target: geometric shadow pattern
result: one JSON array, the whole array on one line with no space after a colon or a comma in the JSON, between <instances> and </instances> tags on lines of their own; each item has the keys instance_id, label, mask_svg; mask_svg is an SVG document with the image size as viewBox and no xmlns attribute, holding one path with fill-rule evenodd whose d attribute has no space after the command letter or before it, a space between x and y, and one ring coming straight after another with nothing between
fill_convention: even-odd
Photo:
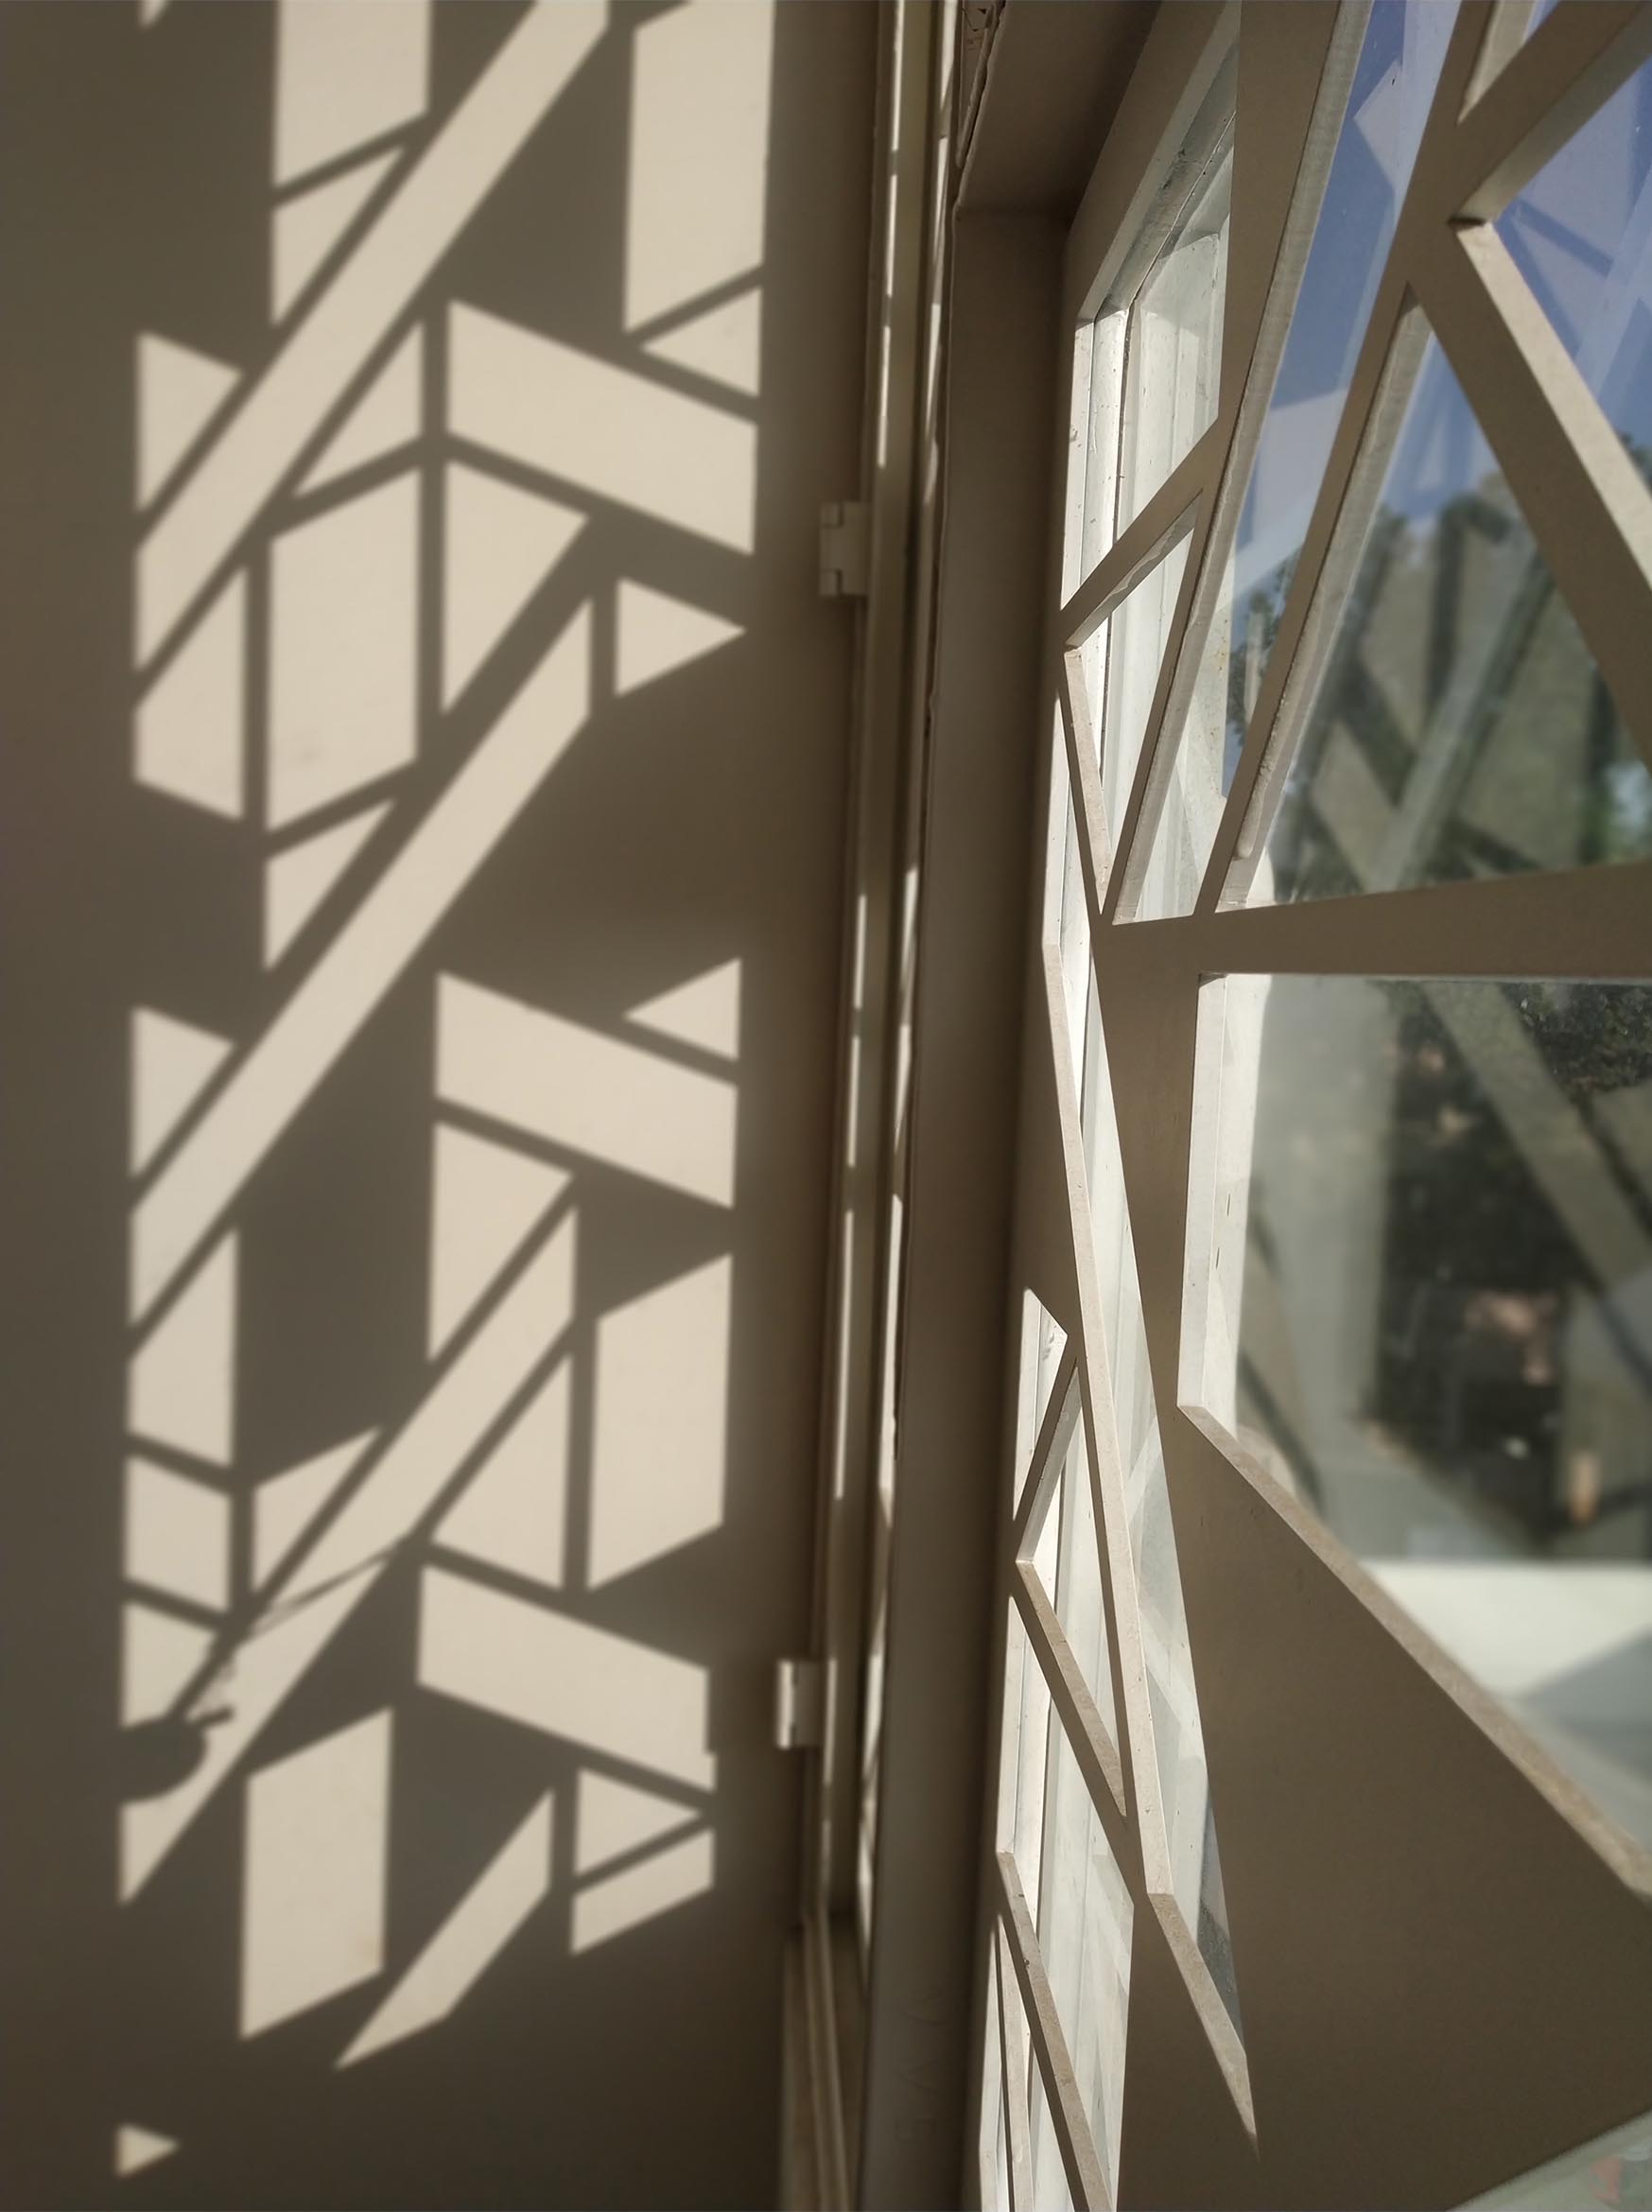
<instances>
[{"instance_id":1,"label":"geometric shadow pattern","mask_svg":"<svg viewBox=\"0 0 1652 2212\"><path fill-rule=\"evenodd\" d=\"M430 1L279 0L268 349L233 366L154 333L135 352L140 462L131 771L158 805L190 810L241 861L262 922L263 1019L232 1036L180 1006L133 1008L125 1710L144 1774L120 1814L120 1898L134 1915L188 1863L219 1800L240 1805L240 1955L231 2036L266 2037L327 2006L335 2066L355 2068L440 2026L549 1907L580 1955L710 1890L718 1771L705 1667L622 1632L615 1601L723 1518L741 1001L738 958L663 974L633 1009L533 1004L442 944L460 903L574 757L601 741L604 708L635 690L640 716L681 671L739 641L731 613L601 566L595 549L615 514L738 572L754 549L762 221L773 21L771 4L617 14L595 0L543 0L509 17L467 87L443 105L432 93ZM420 1003L434 1050L410 1106L430 1160L417 1304L426 1350L418 1387L272 1466L248 1462L237 1410L256 1345L245 1288L261 1190L328 1104L369 1026L391 999ZM443 263L600 48L635 74L624 339L606 358L446 291ZM392 1581L406 1594L405 1683L488 1743L515 1731L526 1774L554 1743L563 1779L505 1817L434 1925L409 1929L394 1908L406 1730L391 1706L292 1736L359 1619ZM602 1289L601 1222L619 1204L663 1223L654 1279ZM179 2151L164 2111L111 2116L115 2170L133 2174ZM164 42L183 12L145 0L145 37Z\"/></svg>"}]
</instances>

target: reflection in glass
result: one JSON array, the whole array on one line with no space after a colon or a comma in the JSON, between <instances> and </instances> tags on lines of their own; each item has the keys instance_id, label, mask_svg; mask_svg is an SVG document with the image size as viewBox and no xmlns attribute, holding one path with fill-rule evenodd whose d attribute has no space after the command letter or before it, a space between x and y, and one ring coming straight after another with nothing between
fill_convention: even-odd
<instances>
[{"instance_id":1,"label":"reflection in glass","mask_svg":"<svg viewBox=\"0 0 1652 2212\"><path fill-rule=\"evenodd\" d=\"M1497 229L1586 381L1644 476L1652 472L1652 61L1643 65L1539 172L1498 219Z\"/></svg>"},{"instance_id":2,"label":"reflection in glass","mask_svg":"<svg viewBox=\"0 0 1652 2212\"><path fill-rule=\"evenodd\" d=\"M1134 915L1151 919L1192 911L1338 425L1452 26L1455 9L1442 0L1374 0L1307 261L1192 695L1178 739L1176 762Z\"/></svg>"},{"instance_id":3,"label":"reflection in glass","mask_svg":"<svg viewBox=\"0 0 1652 2212\"><path fill-rule=\"evenodd\" d=\"M1438 343L1429 339L1352 584L1345 599L1250 897L1281 901L1644 857L1652 853L1652 781Z\"/></svg>"},{"instance_id":4,"label":"reflection in glass","mask_svg":"<svg viewBox=\"0 0 1652 2212\"><path fill-rule=\"evenodd\" d=\"M1330 1526L1399 1602L1631 1834L1652 1844L1652 985L1273 977L1206 985L1200 1027L1198 1177L1192 1192L1182 1389Z\"/></svg>"},{"instance_id":5,"label":"reflection in glass","mask_svg":"<svg viewBox=\"0 0 1652 2212\"><path fill-rule=\"evenodd\" d=\"M1230 723L1225 787L1243 736L1243 700L1258 688L1353 373L1454 20L1455 9L1437 0L1375 0L1239 524L1227 604L1234 670L1230 696L1241 711Z\"/></svg>"},{"instance_id":6,"label":"reflection in glass","mask_svg":"<svg viewBox=\"0 0 1652 2212\"><path fill-rule=\"evenodd\" d=\"M1213 418L1217 402L1226 270L1232 164L1232 130L1229 122L1166 242L1156 256L1130 308L1125 342L1121 417L1117 529L1122 530L1172 473Z\"/></svg>"},{"instance_id":7,"label":"reflection in glass","mask_svg":"<svg viewBox=\"0 0 1652 2212\"><path fill-rule=\"evenodd\" d=\"M1241 2023L1200 1718L1177 1559L1105 1048L1093 984L1085 1041L1083 1098L1086 1149L1105 1337L1143 1648L1171 1890L1237 2029Z\"/></svg>"},{"instance_id":8,"label":"reflection in glass","mask_svg":"<svg viewBox=\"0 0 1652 2212\"><path fill-rule=\"evenodd\" d=\"M1037 1928L1058 2016L1112 2201L1117 2201L1133 1909L1130 1894L1095 1814L1084 1777L1059 1719L1052 1728L1049 1818Z\"/></svg>"},{"instance_id":9,"label":"reflection in glass","mask_svg":"<svg viewBox=\"0 0 1652 2212\"><path fill-rule=\"evenodd\" d=\"M1574 2151L1471 2201L1463 2212L1580 2212L1583 2207L1604 2206L1614 2212L1652 2212L1652 2111L1591 2140Z\"/></svg>"}]
</instances>

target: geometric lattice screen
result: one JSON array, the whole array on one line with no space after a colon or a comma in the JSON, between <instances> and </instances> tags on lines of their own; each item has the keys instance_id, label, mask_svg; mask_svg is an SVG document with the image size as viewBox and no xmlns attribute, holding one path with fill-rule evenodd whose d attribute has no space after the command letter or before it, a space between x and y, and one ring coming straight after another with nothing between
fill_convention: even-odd
<instances>
[{"instance_id":1,"label":"geometric lattice screen","mask_svg":"<svg viewBox=\"0 0 1652 2212\"><path fill-rule=\"evenodd\" d=\"M1652 20L1633 8L1495 11L1395 1L1323 23L1325 64L1294 121L1245 89L1249 15L1212 30L1160 161L1164 191L1069 287L1077 333L1052 701L1039 1085L1064 1240L1048 1311L1029 1293L1021 1354L982 2147L983 2201L1017 2206L1117 2202L1133 2123L1131 1976L1149 1923L1170 1957L1236 2125L1257 2151L1297 2124L1255 2096L1245 2032L1270 1961L1245 1945L1246 1896L1224 1879L1219 1745L1208 1759L1199 1689L1200 1611L1182 1576L1191 1456L1214 1453L1496 1746L1628 1896L1652 1887L1652 263L1645 253ZM1296 133L1272 218L1260 138ZM1499 2181L1494 2152L1465 2151L1462 2176Z\"/></svg>"}]
</instances>

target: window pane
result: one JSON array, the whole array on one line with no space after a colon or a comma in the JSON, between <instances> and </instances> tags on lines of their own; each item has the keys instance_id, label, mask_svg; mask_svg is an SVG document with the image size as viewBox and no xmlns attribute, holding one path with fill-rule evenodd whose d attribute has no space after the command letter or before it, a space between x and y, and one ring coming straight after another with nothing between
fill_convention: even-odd
<instances>
[{"instance_id":1,"label":"window pane","mask_svg":"<svg viewBox=\"0 0 1652 2212\"><path fill-rule=\"evenodd\" d=\"M1456 13L1448 0L1375 0L1241 514L1214 634L1226 647L1210 671L1209 687L1218 704L1226 683L1226 711L1220 723L1210 696L1195 702L1182 743L1204 754L1195 781L1227 791L1326 466Z\"/></svg>"},{"instance_id":2,"label":"window pane","mask_svg":"<svg viewBox=\"0 0 1652 2212\"><path fill-rule=\"evenodd\" d=\"M1154 1736L1153 1749L1163 1815L1163 1838L1171 1890L1237 2029L1239 2007L1195 1687L1133 1243L1125 1202L1122 1167L1099 1011L1092 989L1087 1032L1084 1091L1085 1137L1107 1355L1110 1367Z\"/></svg>"},{"instance_id":3,"label":"window pane","mask_svg":"<svg viewBox=\"0 0 1652 2212\"><path fill-rule=\"evenodd\" d=\"M1141 745L1172 627L1190 541L1185 534L1136 585L1108 619L1087 638L1080 653L1093 732L1099 748L1104 817L1110 846L1116 853L1140 756Z\"/></svg>"},{"instance_id":4,"label":"window pane","mask_svg":"<svg viewBox=\"0 0 1652 2212\"><path fill-rule=\"evenodd\" d=\"M1072 2201L1042 2078L1035 2055L1030 2068L1030 2112L1031 2161L1033 2171L1033 2204L1037 2212L1073 2212Z\"/></svg>"},{"instance_id":5,"label":"window pane","mask_svg":"<svg viewBox=\"0 0 1652 2212\"><path fill-rule=\"evenodd\" d=\"M1644 64L1547 164L1498 219L1497 229L1608 417L1644 474L1652 473L1652 66Z\"/></svg>"},{"instance_id":6,"label":"window pane","mask_svg":"<svg viewBox=\"0 0 1652 2212\"><path fill-rule=\"evenodd\" d=\"M1150 267L1128 314L1123 372L1117 526L1122 531L1167 479L1212 420L1217 403L1226 269L1232 160L1230 123L1174 229Z\"/></svg>"},{"instance_id":7,"label":"window pane","mask_svg":"<svg viewBox=\"0 0 1652 2212\"><path fill-rule=\"evenodd\" d=\"M1273 392L1188 709L1176 737L1175 758L1131 918L1160 918L1192 912L1337 427L1450 34L1454 9L1435 0L1377 0L1367 28Z\"/></svg>"},{"instance_id":8,"label":"window pane","mask_svg":"<svg viewBox=\"0 0 1652 2212\"><path fill-rule=\"evenodd\" d=\"M1057 1523L1059 1550L1052 1598L1056 1612L1110 1740L1117 1746L1118 1735L1107 1632L1107 1612L1088 1465L1086 1427L1081 1411L1065 1456L1058 1493L1041 1540L1040 1550Z\"/></svg>"},{"instance_id":9,"label":"window pane","mask_svg":"<svg viewBox=\"0 0 1652 2212\"><path fill-rule=\"evenodd\" d=\"M1644 857L1652 852L1652 781L1443 353L1431 337L1401 424L1353 586L1347 596L1250 897L1285 900Z\"/></svg>"},{"instance_id":10,"label":"window pane","mask_svg":"<svg viewBox=\"0 0 1652 2212\"><path fill-rule=\"evenodd\" d=\"M1024 1892L1031 1899L1036 1897L1042 1847L1047 1750L1052 1701L1041 1671L1029 1645L1014 1600L1007 1609L1003 1722L1001 1734L998 1835L999 1848L1013 1853Z\"/></svg>"},{"instance_id":11,"label":"window pane","mask_svg":"<svg viewBox=\"0 0 1652 2212\"><path fill-rule=\"evenodd\" d=\"M1330 1527L1393 1595L1631 1834L1652 1843L1652 984L1276 978L1207 985L1200 1032L1199 1179L1189 1233L1190 1274L1204 1286L1188 1315L1182 1386Z\"/></svg>"},{"instance_id":12,"label":"window pane","mask_svg":"<svg viewBox=\"0 0 1652 2212\"><path fill-rule=\"evenodd\" d=\"M1065 1731L1058 1720L1052 1732L1052 1772L1043 1881L1038 1912L1038 1936L1068 2050L1111 2196L1117 2196L1133 1910L1130 1894L1105 1838Z\"/></svg>"}]
</instances>

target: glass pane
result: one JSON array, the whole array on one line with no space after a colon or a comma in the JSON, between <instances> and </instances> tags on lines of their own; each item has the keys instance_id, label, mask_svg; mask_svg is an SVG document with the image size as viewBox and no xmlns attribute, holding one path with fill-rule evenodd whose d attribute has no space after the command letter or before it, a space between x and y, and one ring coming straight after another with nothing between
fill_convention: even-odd
<instances>
[{"instance_id":1,"label":"glass pane","mask_svg":"<svg viewBox=\"0 0 1652 2212\"><path fill-rule=\"evenodd\" d=\"M1207 686L1196 699L1181 743L1201 757L1190 774L1197 788L1228 788L1330 450L1456 13L1449 0L1375 0L1246 492L1213 632L1226 650L1213 647Z\"/></svg>"},{"instance_id":2,"label":"glass pane","mask_svg":"<svg viewBox=\"0 0 1652 2212\"><path fill-rule=\"evenodd\" d=\"M998 1835L999 1848L1013 1853L1025 1895L1031 1900L1037 1896L1043 1833L1046 1765L1052 1701L1040 1668L1028 1644L1018 1612L1012 1599L1007 1611L1003 1723L1001 1742Z\"/></svg>"},{"instance_id":3,"label":"glass pane","mask_svg":"<svg viewBox=\"0 0 1652 2212\"><path fill-rule=\"evenodd\" d=\"M1643 66L1547 164L1499 218L1496 228L1607 415L1645 476L1652 472L1652 61Z\"/></svg>"},{"instance_id":4,"label":"glass pane","mask_svg":"<svg viewBox=\"0 0 1652 2212\"><path fill-rule=\"evenodd\" d=\"M1185 534L1141 580L1080 650L1092 728L1099 750L1104 816L1110 845L1115 851L1129 803L1151 707L1172 627L1190 541ZM1082 891L1075 901L1078 918L1084 914Z\"/></svg>"},{"instance_id":5,"label":"glass pane","mask_svg":"<svg viewBox=\"0 0 1652 2212\"><path fill-rule=\"evenodd\" d=\"M1378 0L1370 17L1315 230L1190 705L1177 737L1174 764L1131 918L1160 918L1192 912L1326 464L1449 39L1454 9L1431 0Z\"/></svg>"},{"instance_id":6,"label":"glass pane","mask_svg":"<svg viewBox=\"0 0 1652 2212\"><path fill-rule=\"evenodd\" d=\"M1030 2068L1030 2120L1033 2204L1037 2212L1073 2212L1071 2196L1042 2078L1035 2056Z\"/></svg>"},{"instance_id":7,"label":"glass pane","mask_svg":"<svg viewBox=\"0 0 1652 2212\"><path fill-rule=\"evenodd\" d=\"M1252 902L1296 899L1647 857L1652 851L1652 780L1442 352L1430 338L1371 524L1250 895Z\"/></svg>"},{"instance_id":8,"label":"glass pane","mask_svg":"<svg viewBox=\"0 0 1652 2212\"><path fill-rule=\"evenodd\" d=\"M1008 2146L1004 2119L1000 2009L1005 2000L999 1967L999 1945L992 1943L988 1977L986 2018L983 2050L979 2148L982 2212L1009 2212Z\"/></svg>"},{"instance_id":9,"label":"glass pane","mask_svg":"<svg viewBox=\"0 0 1652 2212\"><path fill-rule=\"evenodd\" d=\"M1218 607L1202 652L1192 693L1150 847L1147 864L1129 918L1147 920L1192 913L1223 813L1249 703L1238 702L1238 714L1230 714L1228 689L1231 662L1226 601ZM1229 745L1230 727L1236 741Z\"/></svg>"},{"instance_id":10,"label":"glass pane","mask_svg":"<svg viewBox=\"0 0 1652 2212\"><path fill-rule=\"evenodd\" d=\"M1182 460L1213 418L1217 403L1227 254L1232 153L1230 124L1165 243L1155 258L1129 310L1122 383L1117 530L1125 528Z\"/></svg>"},{"instance_id":11,"label":"glass pane","mask_svg":"<svg viewBox=\"0 0 1652 2212\"><path fill-rule=\"evenodd\" d=\"M1188 1315L1183 1386L1333 1530L1393 1595L1631 1834L1652 1844L1652 985L1276 978L1207 985L1200 1038L1200 1179L1190 1227L1190 1265L1209 1286Z\"/></svg>"},{"instance_id":12,"label":"glass pane","mask_svg":"<svg viewBox=\"0 0 1652 2212\"><path fill-rule=\"evenodd\" d=\"M1237 2029L1239 2010L1205 1755L1132 1236L1125 1203L1122 1165L1099 1011L1092 988L1087 1034L1084 1088L1085 1138L1107 1354L1109 1361L1148 1685L1171 1890Z\"/></svg>"},{"instance_id":13,"label":"glass pane","mask_svg":"<svg viewBox=\"0 0 1652 2212\"><path fill-rule=\"evenodd\" d=\"M1081 1412L1065 1456L1057 1500L1051 1512L1040 1545L1057 1523L1059 1549L1052 1597L1054 1609L1110 1740L1117 1746L1118 1733L1109 1654L1106 1604L1088 1465L1086 1425Z\"/></svg>"},{"instance_id":14,"label":"glass pane","mask_svg":"<svg viewBox=\"0 0 1652 2212\"><path fill-rule=\"evenodd\" d=\"M1081 1769L1059 1720L1052 1731L1052 1771L1038 1922L1039 1943L1073 2069L1112 2200L1117 2198L1133 1912L1132 1899L1096 1816Z\"/></svg>"}]
</instances>

